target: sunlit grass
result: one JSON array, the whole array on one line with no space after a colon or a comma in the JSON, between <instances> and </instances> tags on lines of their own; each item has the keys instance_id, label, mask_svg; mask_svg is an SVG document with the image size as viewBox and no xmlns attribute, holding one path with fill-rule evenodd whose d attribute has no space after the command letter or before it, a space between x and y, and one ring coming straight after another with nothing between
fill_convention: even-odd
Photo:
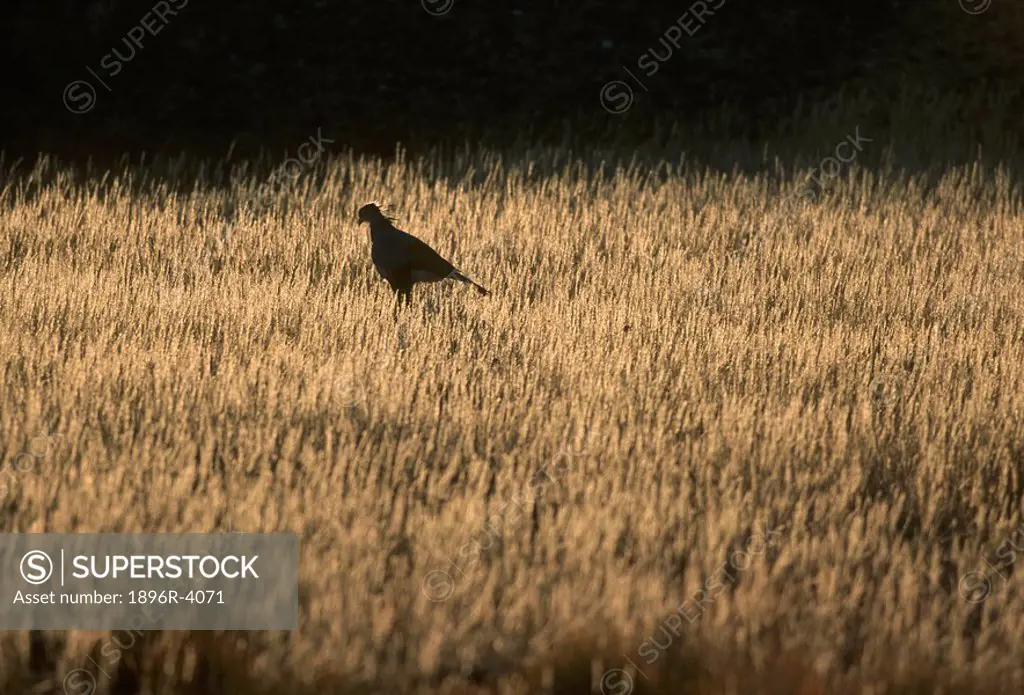
<instances>
[{"instance_id":1,"label":"sunlit grass","mask_svg":"<svg viewBox=\"0 0 1024 695\"><path fill-rule=\"evenodd\" d=\"M1019 190L1005 171L955 167L937 181L855 166L835 179L818 202L800 202L792 179L690 167L598 167L600 161L540 151L412 160L333 159L255 212L238 203L263 181L239 175L227 189L120 172L84 182L45 162L32 180L10 179L0 220L0 450L6 463L45 431L60 437L31 470L9 472L0 514L2 531L293 531L302 535L300 630L293 634L247 634L243 650L233 635L149 633L108 668L121 685L100 676L99 692L132 692L127 673L161 693L243 682L248 691L350 689L367 682L394 689L480 682L511 692L585 691L609 669L642 668L635 684L725 691L733 673L750 693L779 679L810 692L910 682L922 671L944 684L981 679L1020 690L1024 616L1018 578L1000 579L987 564L1019 527L1024 468L1024 221ZM355 209L369 199L388 202L398 221L493 291L489 298L455 285L416 288L412 309L400 310L370 264L366 229L356 225ZM81 667L106 633L1 636L0 684L17 693ZM766 529L778 535L737 570L737 552ZM706 680L688 676L694 647L731 656L705 662ZM963 574L985 569L994 580L984 601ZM689 598L688 620L665 622Z\"/></svg>"}]
</instances>

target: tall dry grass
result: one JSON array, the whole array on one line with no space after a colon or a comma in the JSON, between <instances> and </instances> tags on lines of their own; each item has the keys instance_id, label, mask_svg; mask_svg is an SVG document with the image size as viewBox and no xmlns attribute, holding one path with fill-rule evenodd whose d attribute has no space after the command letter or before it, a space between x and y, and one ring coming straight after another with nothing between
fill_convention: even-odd
<instances>
[{"instance_id":1,"label":"tall dry grass","mask_svg":"<svg viewBox=\"0 0 1024 695\"><path fill-rule=\"evenodd\" d=\"M100 650L110 633L19 633L0 636L0 692L60 692L66 674L83 666L96 675L97 693L501 691L622 693L632 677L634 692L1019 692L1024 683L1022 585L1005 553L1009 541L1022 549L1021 500L1024 493L1024 220L1019 186L1007 170L967 164L931 178L856 161L812 203L796 197L791 162L767 160L753 147L741 155L759 173L725 172L691 163L600 165L605 153L477 152L391 161L336 157L252 211L240 203L263 182L252 171L165 161L87 177L43 158L30 175L7 175L0 217L0 454L40 451L31 470L8 470L0 526L6 532L292 531L301 534L300 629L294 633L144 633L109 663ZM417 288L412 309L400 310L369 264L367 232L354 223L356 206L373 198L391 203L402 227L418 234L494 292L486 299L459 287ZM44 453L33 437L56 435Z\"/></svg>"}]
</instances>

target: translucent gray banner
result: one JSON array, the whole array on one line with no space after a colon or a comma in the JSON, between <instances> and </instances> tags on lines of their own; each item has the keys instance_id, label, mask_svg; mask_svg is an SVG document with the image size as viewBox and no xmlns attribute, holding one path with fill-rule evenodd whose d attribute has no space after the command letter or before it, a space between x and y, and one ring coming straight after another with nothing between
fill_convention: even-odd
<instances>
[{"instance_id":1,"label":"translucent gray banner","mask_svg":"<svg viewBox=\"0 0 1024 695\"><path fill-rule=\"evenodd\" d=\"M0 630L46 629L51 630L191 629L292 630L297 628L298 537L294 534L47 534L0 534Z\"/></svg>"}]
</instances>

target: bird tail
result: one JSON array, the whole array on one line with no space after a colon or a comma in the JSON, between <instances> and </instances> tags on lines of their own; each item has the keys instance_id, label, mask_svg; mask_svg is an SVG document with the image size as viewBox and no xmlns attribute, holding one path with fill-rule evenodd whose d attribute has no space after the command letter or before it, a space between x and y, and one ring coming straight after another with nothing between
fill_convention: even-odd
<instances>
[{"instance_id":1,"label":"bird tail","mask_svg":"<svg viewBox=\"0 0 1024 695\"><path fill-rule=\"evenodd\" d=\"M487 296L490 292L485 288L469 278L460 272L456 271L454 275L454 278L464 283L467 283L473 286L482 296Z\"/></svg>"}]
</instances>

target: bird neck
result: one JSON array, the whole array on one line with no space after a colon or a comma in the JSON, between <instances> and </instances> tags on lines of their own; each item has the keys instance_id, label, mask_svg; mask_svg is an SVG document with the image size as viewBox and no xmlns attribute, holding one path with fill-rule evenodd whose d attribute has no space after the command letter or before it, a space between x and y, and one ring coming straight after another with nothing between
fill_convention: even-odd
<instances>
[{"instance_id":1,"label":"bird neck","mask_svg":"<svg viewBox=\"0 0 1024 695\"><path fill-rule=\"evenodd\" d=\"M370 233L371 241L376 242L395 235L397 230L386 220L376 220L370 224Z\"/></svg>"}]
</instances>

